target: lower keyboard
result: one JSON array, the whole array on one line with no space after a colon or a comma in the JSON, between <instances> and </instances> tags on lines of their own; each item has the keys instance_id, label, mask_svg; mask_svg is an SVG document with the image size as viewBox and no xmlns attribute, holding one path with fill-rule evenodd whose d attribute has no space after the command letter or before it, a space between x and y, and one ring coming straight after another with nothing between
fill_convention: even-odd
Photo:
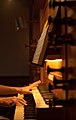
<instances>
[{"instance_id":1,"label":"lower keyboard","mask_svg":"<svg viewBox=\"0 0 76 120\"><path fill-rule=\"evenodd\" d=\"M36 113L35 102L32 94L26 94L25 93L24 98L27 102L27 106L24 107L24 120L36 120Z\"/></svg>"}]
</instances>

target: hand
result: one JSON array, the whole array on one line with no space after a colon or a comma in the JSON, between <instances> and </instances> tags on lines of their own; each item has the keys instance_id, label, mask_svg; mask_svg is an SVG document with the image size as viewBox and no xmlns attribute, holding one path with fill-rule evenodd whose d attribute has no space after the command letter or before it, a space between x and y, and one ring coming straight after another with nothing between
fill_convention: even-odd
<instances>
[{"instance_id":1,"label":"hand","mask_svg":"<svg viewBox=\"0 0 76 120\"><path fill-rule=\"evenodd\" d=\"M35 82L29 85L30 86L21 87L19 91L20 94L24 94L29 93L27 94L32 94L32 91L31 90L35 88L33 87L36 87L42 82L39 80Z\"/></svg>"},{"instance_id":2,"label":"hand","mask_svg":"<svg viewBox=\"0 0 76 120\"><path fill-rule=\"evenodd\" d=\"M12 97L1 97L0 100L0 106L6 107L10 107L16 104L27 105L26 101L22 98L21 98L14 96Z\"/></svg>"}]
</instances>

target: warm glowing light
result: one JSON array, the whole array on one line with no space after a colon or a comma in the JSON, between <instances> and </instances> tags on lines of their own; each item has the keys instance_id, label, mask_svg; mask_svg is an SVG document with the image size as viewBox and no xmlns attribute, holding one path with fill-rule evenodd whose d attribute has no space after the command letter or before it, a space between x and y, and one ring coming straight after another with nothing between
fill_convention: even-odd
<instances>
[{"instance_id":1,"label":"warm glowing light","mask_svg":"<svg viewBox=\"0 0 76 120\"><path fill-rule=\"evenodd\" d=\"M62 61L62 59L58 59L50 60L46 59L45 61L54 62L58 61Z\"/></svg>"},{"instance_id":2,"label":"warm glowing light","mask_svg":"<svg viewBox=\"0 0 76 120\"><path fill-rule=\"evenodd\" d=\"M44 61L46 61L46 66L49 66L50 68L59 69L62 67L62 59L59 59L49 60L48 59Z\"/></svg>"}]
</instances>

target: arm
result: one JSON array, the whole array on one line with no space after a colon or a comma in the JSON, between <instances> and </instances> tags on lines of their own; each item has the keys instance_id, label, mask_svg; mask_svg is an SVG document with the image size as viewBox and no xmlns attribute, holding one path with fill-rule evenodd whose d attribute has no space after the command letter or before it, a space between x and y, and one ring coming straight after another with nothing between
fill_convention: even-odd
<instances>
[{"instance_id":1,"label":"arm","mask_svg":"<svg viewBox=\"0 0 76 120\"><path fill-rule=\"evenodd\" d=\"M4 85L0 85L0 95L5 95L14 94L18 93L17 88L17 87L6 86Z\"/></svg>"},{"instance_id":2,"label":"arm","mask_svg":"<svg viewBox=\"0 0 76 120\"><path fill-rule=\"evenodd\" d=\"M33 83L28 86L22 87L14 87L8 86L0 85L0 95L5 95L14 94L21 93L19 94L31 93L31 89L33 89L33 87L37 86L39 86L37 85L41 83L40 79L39 81Z\"/></svg>"},{"instance_id":3,"label":"arm","mask_svg":"<svg viewBox=\"0 0 76 120\"><path fill-rule=\"evenodd\" d=\"M0 97L0 106L5 107L10 107L16 104L27 105L26 101L22 98L21 98L14 96L12 97Z\"/></svg>"}]
</instances>

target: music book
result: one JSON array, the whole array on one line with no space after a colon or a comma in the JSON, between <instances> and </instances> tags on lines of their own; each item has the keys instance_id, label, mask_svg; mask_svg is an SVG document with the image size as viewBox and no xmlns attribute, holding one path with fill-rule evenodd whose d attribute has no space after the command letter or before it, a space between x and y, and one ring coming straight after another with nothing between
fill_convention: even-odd
<instances>
[{"instance_id":1,"label":"music book","mask_svg":"<svg viewBox=\"0 0 76 120\"><path fill-rule=\"evenodd\" d=\"M43 66L44 58L46 51L48 43L48 31L49 25L47 25L47 26L43 32L42 33L38 41L35 52L33 58L32 63L40 66Z\"/></svg>"}]
</instances>

